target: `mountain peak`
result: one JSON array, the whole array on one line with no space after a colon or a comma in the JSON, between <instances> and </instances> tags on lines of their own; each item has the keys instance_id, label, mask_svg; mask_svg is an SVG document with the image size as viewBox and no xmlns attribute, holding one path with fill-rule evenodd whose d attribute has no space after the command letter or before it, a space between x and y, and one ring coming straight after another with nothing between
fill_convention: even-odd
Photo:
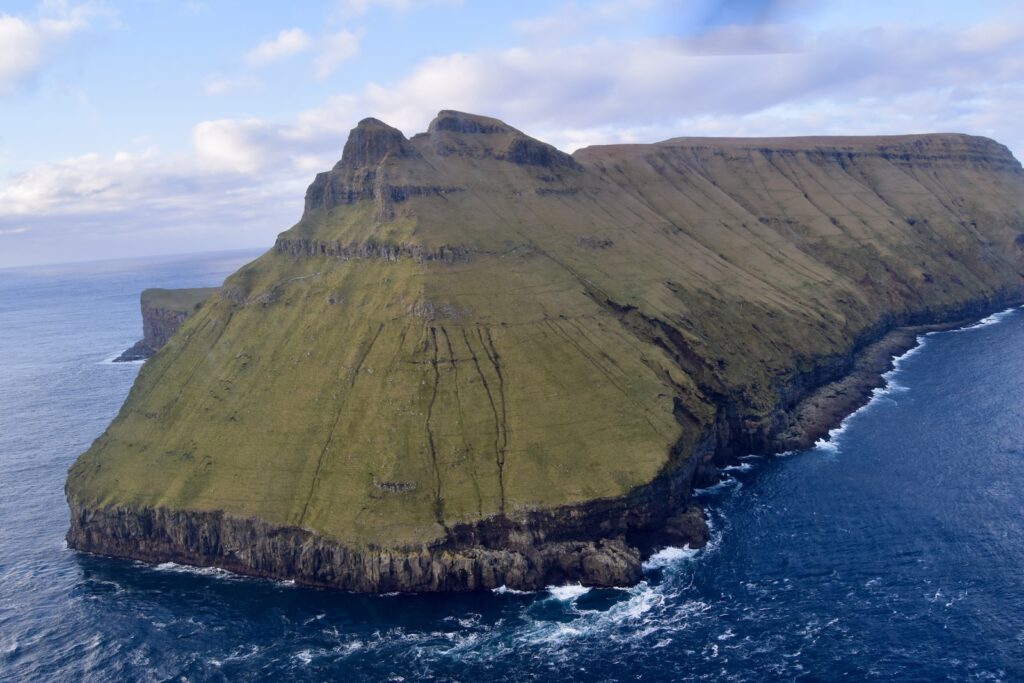
<instances>
[{"instance_id":1,"label":"mountain peak","mask_svg":"<svg viewBox=\"0 0 1024 683\"><path fill-rule=\"evenodd\" d=\"M419 157L418 153L405 137L401 131L375 118L364 118L351 131L343 150L343 155L336 168L354 169L374 167L388 157L397 158Z\"/></svg>"},{"instance_id":2,"label":"mountain peak","mask_svg":"<svg viewBox=\"0 0 1024 683\"><path fill-rule=\"evenodd\" d=\"M444 131L455 133L472 134L521 133L518 130L495 118L451 110L443 110L429 123L428 134L434 134Z\"/></svg>"},{"instance_id":3,"label":"mountain peak","mask_svg":"<svg viewBox=\"0 0 1024 683\"><path fill-rule=\"evenodd\" d=\"M473 158L491 158L524 166L541 167L551 169L559 168L579 170L579 165L571 156L546 143L531 137L496 118L450 110L441 110L429 126L427 136L432 142L434 150L443 156L459 156Z\"/></svg>"}]
</instances>

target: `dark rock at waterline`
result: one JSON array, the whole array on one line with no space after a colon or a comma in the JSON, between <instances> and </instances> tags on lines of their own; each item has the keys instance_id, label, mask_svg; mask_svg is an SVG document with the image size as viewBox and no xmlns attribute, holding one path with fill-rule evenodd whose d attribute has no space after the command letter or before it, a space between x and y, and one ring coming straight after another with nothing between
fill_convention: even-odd
<instances>
[{"instance_id":1,"label":"dark rock at waterline","mask_svg":"<svg viewBox=\"0 0 1024 683\"><path fill-rule=\"evenodd\" d=\"M688 545L692 548L700 548L707 544L710 535L710 531L702 509L695 505L689 507L682 513L668 519L663 533L663 537L666 544L679 546Z\"/></svg>"},{"instance_id":2,"label":"dark rock at waterline","mask_svg":"<svg viewBox=\"0 0 1024 683\"><path fill-rule=\"evenodd\" d=\"M137 342L112 361L115 362L131 362L145 360L152 356L155 352L144 339Z\"/></svg>"}]
</instances>

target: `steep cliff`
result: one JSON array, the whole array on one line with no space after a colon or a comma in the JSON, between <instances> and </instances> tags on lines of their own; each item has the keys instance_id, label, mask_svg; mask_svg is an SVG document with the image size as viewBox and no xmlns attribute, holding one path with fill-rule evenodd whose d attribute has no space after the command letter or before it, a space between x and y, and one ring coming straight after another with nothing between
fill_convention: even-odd
<instances>
[{"instance_id":1,"label":"steep cliff","mask_svg":"<svg viewBox=\"0 0 1024 683\"><path fill-rule=\"evenodd\" d=\"M143 338L121 354L114 362L127 362L147 359L164 346L185 320L199 309L203 302L215 293L217 288L163 289L152 288L143 291L140 297L140 304L143 323Z\"/></svg>"},{"instance_id":2,"label":"steep cliff","mask_svg":"<svg viewBox=\"0 0 1024 683\"><path fill-rule=\"evenodd\" d=\"M863 398L894 351L912 342L912 334L895 328L957 320L1021 301L1024 264L1024 170L1004 147L988 139L953 134L867 138L675 139L652 145L592 147L569 156L495 119L447 111L411 140L378 120L366 119L352 132L340 162L310 185L302 218L268 253L236 272L142 370L120 414L68 473L72 548L148 560L173 560L360 591L534 588L566 579L613 586L637 580L642 553L660 541L701 543L704 530L689 495L737 455L809 443Z\"/></svg>"}]
</instances>

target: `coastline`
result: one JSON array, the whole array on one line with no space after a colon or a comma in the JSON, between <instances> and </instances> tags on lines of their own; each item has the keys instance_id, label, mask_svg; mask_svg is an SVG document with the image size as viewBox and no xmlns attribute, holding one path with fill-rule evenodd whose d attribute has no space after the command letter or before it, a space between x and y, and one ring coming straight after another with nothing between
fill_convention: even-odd
<instances>
[{"instance_id":1,"label":"coastline","mask_svg":"<svg viewBox=\"0 0 1024 683\"><path fill-rule=\"evenodd\" d=\"M870 402L876 389L882 389L886 383L884 375L893 370L895 361L918 346L921 336L935 332L952 331L970 323L970 318L951 322L901 327L892 330L860 351L856 356L853 368L847 375L818 387L802 400L791 414L792 426L779 436L779 452L808 449L824 439L845 420Z\"/></svg>"},{"instance_id":2,"label":"coastline","mask_svg":"<svg viewBox=\"0 0 1024 683\"><path fill-rule=\"evenodd\" d=\"M875 391L886 384L885 374L893 369L895 360L918 345L920 335L963 328L986 317L1020 306L1020 298L1009 297L970 303L948 314L947 321L892 326L851 351L845 361L834 365L831 379L808 389L789 410L780 410L778 426L764 441L762 450L738 454L733 444L714 433L707 434L695 451L671 458L662 475L620 499L600 500L553 510L532 511L517 519L501 518L455 527L444 541L415 548L350 548L305 529L268 524L264 520L233 517L218 511L112 508L93 509L68 497L72 513L67 543L76 550L157 564L167 562L200 567L216 567L239 574L311 586L369 593L463 591L491 589L540 590L552 584L579 583L588 586L630 586L641 580L643 561L660 547L688 545L693 549L705 544L708 532L703 513L692 501L694 490L722 480L724 469L735 466L744 455L765 455L811 447L870 401Z\"/></svg>"}]
</instances>

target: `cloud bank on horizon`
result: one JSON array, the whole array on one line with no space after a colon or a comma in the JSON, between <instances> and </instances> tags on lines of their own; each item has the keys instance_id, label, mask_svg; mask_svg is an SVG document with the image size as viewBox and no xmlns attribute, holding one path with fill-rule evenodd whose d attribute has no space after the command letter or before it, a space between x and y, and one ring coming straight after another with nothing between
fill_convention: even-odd
<instances>
[{"instance_id":1,"label":"cloud bank on horizon","mask_svg":"<svg viewBox=\"0 0 1024 683\"><path fill-rule=\"evenodd\" d=\"M854 2L850 0L617 0L499 3L446 0L325 0L295 8L254 8L249 3L160 0L146 4L93 0L32 0L0 13L0 267L66 261L268 245L301 214L302 194L314 173L334 165L348 132L360 118L375 116L413 135L442 108L492 115L567 151L591 144L658 141L669 137L895 133L955 131L992 137L1024 155L1024 10L1013 2Z\"/></svg>"}]
</instances>

